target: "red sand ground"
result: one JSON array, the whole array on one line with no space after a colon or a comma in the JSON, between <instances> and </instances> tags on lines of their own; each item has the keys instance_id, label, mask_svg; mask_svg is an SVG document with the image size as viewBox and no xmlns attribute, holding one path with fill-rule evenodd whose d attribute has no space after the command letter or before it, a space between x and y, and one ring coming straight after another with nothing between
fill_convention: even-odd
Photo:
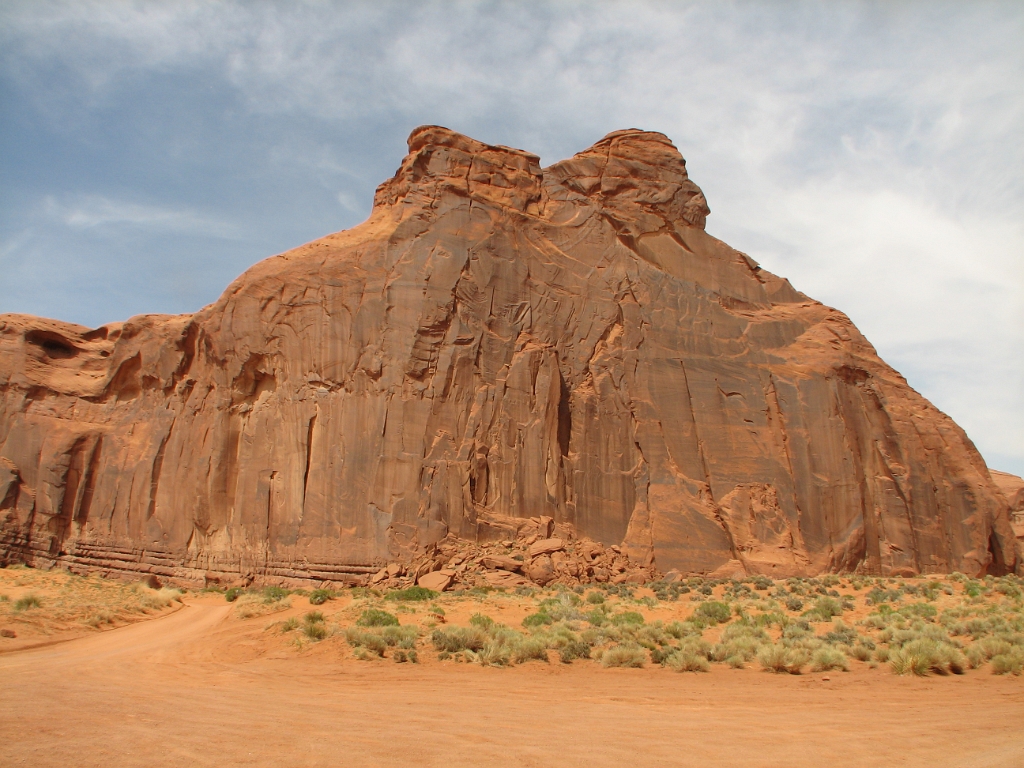
<instances>
[{"instance_id":1,"label":"red sand ground","mask_svg":"<svg viewBox=\"0 0 1024 768\"><path fill-rule=\"evenodd\" d=\"M0 763L5 766L334 766L893 766L1024 767L1024 681L976 671L962 677L900 678L882 669L787 676L715 666L708 674L678 674L656 667L639 670L605 669L589 662L571 665L532 663L509 669L435 663L429 650L422 665L344 660L325 643L297 653L263 630L272 617L238 621L221 598L186 598L186 608L151 620L54 645L0 654Z\"/></svg>"}]
</instances>

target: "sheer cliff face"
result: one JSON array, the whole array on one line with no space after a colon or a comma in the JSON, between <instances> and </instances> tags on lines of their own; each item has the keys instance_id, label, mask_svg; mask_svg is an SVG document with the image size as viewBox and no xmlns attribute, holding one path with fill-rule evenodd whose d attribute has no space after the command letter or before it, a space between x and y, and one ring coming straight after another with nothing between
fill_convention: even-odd
<instances>
[{"instance_id":1,"label":"sheer cliff face","mask_svg":"<svg viewBox=\"0 0 1024 768\"><path fill-rule=\"evenodd\" d=\"M749 571L779 576L856 569L874 573L1007 571L1017 566L1007 504L965 432L905 384L842 313L815 302L704 231L708 207L675 147L661 133L616 132L571 159L541 170L537 156L483 144L440 127L424 127L412 133L403 166L377 192L373 214L364 224L263 261L241 276L215 304L191 316L143 316L94 330L27 316L0 315L0 556L192 577L214 572L344 579L386 559L403 559L448 535L474 540L507 538L529 517L541 515L664 569L706 573L736 559Z\"/></svg>"}]
</instances>

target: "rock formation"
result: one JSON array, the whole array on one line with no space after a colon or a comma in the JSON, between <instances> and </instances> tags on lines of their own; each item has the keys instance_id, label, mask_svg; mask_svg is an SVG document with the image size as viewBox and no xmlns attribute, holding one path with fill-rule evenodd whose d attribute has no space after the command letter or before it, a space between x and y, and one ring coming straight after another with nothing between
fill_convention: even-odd
<instances>
[{"instance_id":1,"label":"rock formation","mask_svg":"<svg viewBox=\"0 0 1024 768\"><path fill-rule=\"evenodd\" d=\"M1024 479L1015 475L990 469L990 474L994 483L1006 499L1009 505L1012 527L1018 539L1024 539Z\"/></svg>"},{"instance_id":2,"label":"rock formation","mask_svg":"<svg viewBox=\"0 0 1024 768\"><path fill-rule=\"evenodd\" d=\"M0 315L0 558L198 580L249 575L255 579L366 580L388 562L408 563L447 538L471 542L514 541L549 517L562 535L619 548L632 567L702 573L724 570L783 576L835 571L1000 573L1016 568L1018 554L1007 505L966 433L906 384L843 314L811 299L704 231L708 205L673 144L661 134L632 130L614 132L575 157L542 169L536 156L431 126L416 129L397 175L380 186L368 221L257 264L233 283L216 303L190 316L143 316L93 329L28 316Z\"/></svg>"}]
</instances>

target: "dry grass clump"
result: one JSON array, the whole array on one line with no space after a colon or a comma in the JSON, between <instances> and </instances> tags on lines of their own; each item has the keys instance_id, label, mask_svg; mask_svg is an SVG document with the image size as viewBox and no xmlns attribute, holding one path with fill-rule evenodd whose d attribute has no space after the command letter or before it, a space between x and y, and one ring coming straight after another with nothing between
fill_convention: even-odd
<instances>
[{"instance_id":1,"label":"dry grass clump","mask_svg":"<svg viewBox=\"0 0 1024 768\"><path fill-rule=\"evenodd\" d=\"M242 593L233 601L235 603L234 612L239 619L247 619L267 615L285 610L292 606L288 591L278 587L268 587L261 590Z\"/></svg>"},{"instance_id":2,"label":"dry grass clump","mask_svg":"<svg viewBox=\"0 0 1024 768\"><path fill-rule=\"evenodd\" d=\"M85 577L58 570L45 571L22 567L0 568L0 581L15 588L29 588L21 596L11 600L0 600L0 619L30 628L44 635L75 628L87 627L95 628L133 621L144 615L165 609L182 598L180 590L163 588L153 589L143 583L132 584L95 577Z\"/></svg>"},{"instance_id":3,"label":"dry grass clump","mask_svg":"<svg viewBox=\"0 0 1024 768\"><path fill-rule=\"evenodd\" d=\"M758 661L765 670L776 673L800 674L803 667L807 664L809 659L808 654L805 650L797 648L789 648L779 643L762 646L757 655Z\"/></svg>"},{"instance_id":4,"label":"dry grass clump","mask_svg":"<svg viewBox=\"0 0 1024 768\"><path fill-rule=\"evenodd\" d=\"M617 645L604 650L600 657L601 665L606 668L613 667L642 668L647 660L647 653L642 647L631 645Z\"/></svg>"}]
</instances>

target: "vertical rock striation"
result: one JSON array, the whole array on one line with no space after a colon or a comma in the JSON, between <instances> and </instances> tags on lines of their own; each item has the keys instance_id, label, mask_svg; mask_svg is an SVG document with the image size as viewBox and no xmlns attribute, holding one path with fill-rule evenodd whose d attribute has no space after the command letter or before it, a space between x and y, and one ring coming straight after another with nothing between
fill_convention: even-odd
<instances>
[{"instance_id":1,"label":"vertical rock striation","mask_svg":"<svg viewBox=\"0 0 1024 768\"><path fill-rule=\"evenodd\" d=\"M738 562L747 572L783 576L831 571L1000 573L1016 568L1017 550L1006 501L965 432L906 384L843 314L810 299L703 230L710 209L667 137L637 130L618 131L570 159L541 170L537 156L430 126L415 130L399 172L377 190L372 216L361 225L265 260L238 278L216 303L191 316L143 316L93 329L28 316L0 315L0 558L122 571L149 571L184 579L247 573L263 578L358 580L388 560L407 560L448 536L480 541L511 538L530 517L549 516L560 526L661 568L706 573Z\"/></svg>"}]
</instances>

